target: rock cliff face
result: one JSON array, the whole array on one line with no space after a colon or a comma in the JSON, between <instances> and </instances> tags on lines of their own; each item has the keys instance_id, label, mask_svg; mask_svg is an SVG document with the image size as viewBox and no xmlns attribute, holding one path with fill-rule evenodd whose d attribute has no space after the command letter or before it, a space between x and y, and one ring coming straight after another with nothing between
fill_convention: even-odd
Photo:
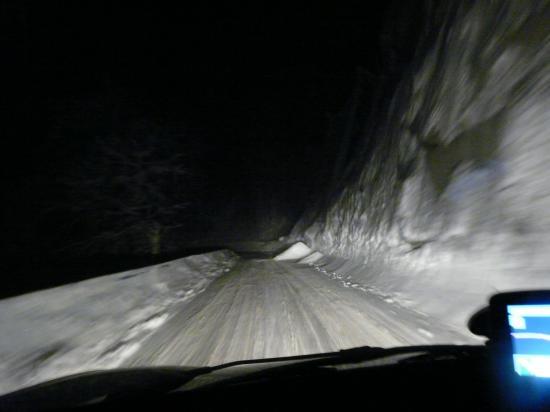
<instances>
[{"instance_id":1,"label":"rock cliff face","mask_svg":"<svg viewBox=\"0 0 550 412\"><path fill-rule=\"evenodd\" d=\"M415 288L439 286L441 290L458 295L475 291L476 299L500 289L527 289L550 284L550 25L550 2L545 0L519 1L451 2L433 9L429 27L419 45L415 61L392 94L393 98L378 112L377 126L368 128L357 145L353 168L360 171L345 183L328 208L319 212L314 222L296 226L294 235L326 253L359 261L377 270L380 277L398 275L405 284L414 279Z\"/></svg>"}]
</instances>

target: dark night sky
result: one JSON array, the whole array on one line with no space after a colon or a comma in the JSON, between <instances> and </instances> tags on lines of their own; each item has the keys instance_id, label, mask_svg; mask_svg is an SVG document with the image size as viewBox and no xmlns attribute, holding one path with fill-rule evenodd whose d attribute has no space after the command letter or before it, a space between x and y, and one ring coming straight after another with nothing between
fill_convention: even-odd
<instances>
[{"instance_id":1,"label":"dark night sky","mask_svg":"<svg viewBox=\"0 0 550 412\"><path fill-rule=\"evenodd\" d=\"M158 2L149 2L149 6L137 6L132 2L70 2L32 2L25 10L19 33L14 33L24 48L20 51L21 67L17 68L20 84L19 90L31 98L70 98L76 100L101 92L125 97L127 104L137 106L149 114L161 114L183 119L206 130L213 138L230 145L261 145L282 150L287 143L299 146L314 142L322 131L325 113L339 108L349 92L355 67L377 65L377 35L382 18L382 8L360 2L348 8L322 10L315 6L290 9L235 6L233 2L221 8L180 6L158 6ZM38 104L32 116L50 122L48 109Z\"/></svg>"},{"instance_id":2,"label":"dark night sky","mask_svg":"<svg viewBox=\"0 0 550 412\"><path fill-rule=\"evenodd\" d=\"M7 0L2 3L0 17L5 47L3 55L7 70L2 104L8 116L2 127L4 185L12 196L3 204L4 225L12 250L45 242L59 223L44 223L40 210L45 202L60 195L51 184L66 172L67 159L78 161L84 142L95 134L123 127L134 119L155 121L164 125L184 125L199 147L193 163L203 182L198 188L223 216L223 207L231 197L242 210L255 206L250 201L251 192L260 197L275 192L295 220L314 195L310 177L327 165L319 155L326 137L327 117L342 109L353 87L356 68L363 67L376 74L386 73L387 45L381 41L381 27L388 27L388 12L399 12L401 2L331 2L330 6L318 2L298 3L286 8L276 2L249 2L227 2L222 6L200 2L159 2L73 1L29 1ZM406 19L414 24L414 16Z\"/></svg>"}]
</instances>

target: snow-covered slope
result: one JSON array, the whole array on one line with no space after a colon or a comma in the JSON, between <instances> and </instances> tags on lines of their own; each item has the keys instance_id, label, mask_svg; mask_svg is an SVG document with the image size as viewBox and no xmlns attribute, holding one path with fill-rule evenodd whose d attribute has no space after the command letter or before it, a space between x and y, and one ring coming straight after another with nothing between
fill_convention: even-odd
<instances>
[{"instance_id":1,"label":"snow-covered slope","mask_svg":"<svg viewBox=\"0 0 550 412\"><path fill-rule=\"evenodd\" d=\"M145 339L208 286L215 279L229 270L237 261L237 256L227 250L192 256L158 265L105 276L0 301L0 394L39 382L81 371L117 367L138 350Z\"/></svg>"},{"instance_id":2,"label":"snow-covered slope","mask_svg":"<svg viewBox=\"0 0 550 412\"><path fill-rule=\"evenodd\" d=\"M550 0L523 1L503 0L495 2L440 2L431 30L437 33L429 48L420 51L410 74L403 78L376 129L370 129L359 144L371 148L366 157L354 159L362 168L360 175L345 187L339 197L307 230L297 229L294 237L325 254L348 259L325 261L329 272L347 264L357 281L376 287L383 293L427 313L463 326L468 315L485 302L488 295L502 290L550 287L550 88ZM366 153L357 146L356 153Z\"/></svg>"}]
</instances>

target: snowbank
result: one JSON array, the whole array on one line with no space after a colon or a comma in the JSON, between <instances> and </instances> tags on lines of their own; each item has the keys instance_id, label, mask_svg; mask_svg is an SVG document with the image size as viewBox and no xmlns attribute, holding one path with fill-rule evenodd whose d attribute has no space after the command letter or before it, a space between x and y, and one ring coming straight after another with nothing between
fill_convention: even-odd
<instances>
[{"instance_id":1,"label":"snowbank","mask_svg":"<svg viewBox=\"0 0 550 412\"><path fill-rule=\"evenodd\" d=\"M105 276L12 298L0 301L0 394L61 376L89 370L115 368L139 349L142 342L156 329L204 290L213 280L229 270L237 262L237 256L230 251L218 251L207 254L192 256L153 266Z\"/></svg>"},{"instance_id":2,"label":"snowbank","mask_svg":"<svg viewBox=\"0 0 550 412\"><path fill-rule=\"evenodd\" d=\"M296 242L290 247L286 250L278 255L274 257L274 260L281 261L299 260L304 258L312 253L312 250L308 246L301 242Z\"/></svg>"},{"instance_id":3,"label":"snowbank","mask_svg":"<svg viewBox=\"0 0 550 412\"><path fill-rule=\"evenodd\" d=\"M490 254L483 261L481 258L473 260L471 256L455 256L448 262L434 262L433 267L415 270L402 262L390 262L374 258L366 263L352 259L326 255L308 264L332 279L340 281L344 287L352 287L377 295L385 300L427 316L441 324L468 334L467 323L471 315L488 303L489 297L496 293L532 288L547 289L550 285L550 279L539 274L522 271L503 258L499 261Z\"/></svg>"},{"instance_id":4,"label":"snowbank","mask_svg":"<svg viewBox=\"0 0 550 412\"><path fill-rule=\"evenodd\" d=\"M303 264L312 264L320 260L324 255L317 251L316 251L312 253L299 261L298 263Z\"/></svg>"}]
</instances>

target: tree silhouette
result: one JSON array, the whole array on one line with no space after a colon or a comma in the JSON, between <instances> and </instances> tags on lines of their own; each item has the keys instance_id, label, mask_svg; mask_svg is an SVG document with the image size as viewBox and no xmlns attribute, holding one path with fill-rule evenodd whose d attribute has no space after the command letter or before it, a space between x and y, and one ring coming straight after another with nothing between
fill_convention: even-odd
<instances>
[{"instance_id":1,"label":"tree silhouette","mask_svg":"<svg viewBox=\"0 0 550 412\"><path fill-rule=\"evenodd\" d=\"M75 246L89 252L106 251L117 253L149 253L156 256L165 249L163 240L168 231L183 226L184 213L190 202L188 186L190 179L190 172L185 166L184 145L178 136L167 136L159 127L143 127L132 131L132 135L114 135L93 139L86 152L73 171L64 181L68 196L65 205L79 221L79 225L86 224L86 237Z\"/></svg>"}]
</instances>

